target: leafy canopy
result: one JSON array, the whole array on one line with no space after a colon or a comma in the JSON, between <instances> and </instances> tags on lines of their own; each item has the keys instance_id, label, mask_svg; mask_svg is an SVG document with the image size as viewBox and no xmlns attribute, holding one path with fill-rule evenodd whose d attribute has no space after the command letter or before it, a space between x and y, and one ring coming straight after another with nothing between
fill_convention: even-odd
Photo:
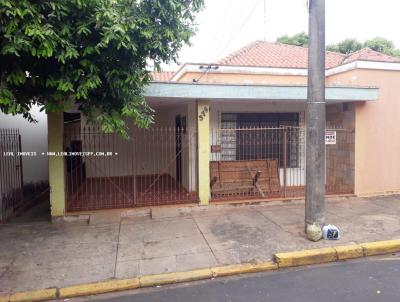
<instances>
[{"instance_id":1,"label":"leafy canopy","mask_svg":"<svg viewBox=\"0 0 400 302\"><path fill-rule=\"evenodd\" d=\"M349 38L339 42L340 43L327 45L326 49L330 51L341 52L339 53L348 54L357 51L363 48L367 47L373 50L387 54L392 56L396 56L400 57L400 49L396 49L396 48L393 42L385 38L379 37L375 37L375 38L367 40L363 43L354 38ZM308 46L308 35L303 32L291 36L285 35L277 38L277 42L291 45L304 46Z\"/></svg>"},{"instance_id":2,"label":"leafy canopy","mask_svg":"<svg viewBox=\"0 0 400 302\"><path fill-rule=\"evenodd\" d=\"M147 69L150 61L159 69L160 63L177 62L177 53L194 32L194 16L203 6L203 0L34 0L0 0L0 110L9 114L21 114L31 121L35 121L28 111L33 104L39 104L48 112L64 110L74 102L90 121L99 121L104 131L126 134L125 118L131 118L138 127L147 127L152 121L152 111L143 99L143 89L150 79Z\"/></svg>"},{"instance_id":3,"label":"leafy canopy","mask_svg":"<svg viewBox=\"0 0 400 302\"><path fill-rule=\"evenodd\" d=\"M399 56L400 58L400 50L395 48L395 47L394 43L390 40L380 37L375 37L375 38L365 41L364 46L372 49L379 52L394 56Z\"/></svg>"},{"instance_id":4,"label":"leafy canopy","mask_svg":"<svg viewBox=\"0 0 400 302\"><path fill-rule=\"evenodd\" d=\"M357 41L356 39L352 38L348 38L336 44L332 44L327 46L326 49L330 51L341 52L339 53L348 54L357 51L363 48L363 44Z\"/></svg>"},{"instance_id":5,"label":"leafy canopy","mask_svg":"<svg viewBox=\"0 0 400 302\"><path fill-rule=\"evenodd\" d=\"M278 37L276 41L285 44L295 45L298 46L305 46L305 48L308 44L308 36L305 32L301 32L292 36L285 35L280 37Z\"/></svg>"}]
</instances>

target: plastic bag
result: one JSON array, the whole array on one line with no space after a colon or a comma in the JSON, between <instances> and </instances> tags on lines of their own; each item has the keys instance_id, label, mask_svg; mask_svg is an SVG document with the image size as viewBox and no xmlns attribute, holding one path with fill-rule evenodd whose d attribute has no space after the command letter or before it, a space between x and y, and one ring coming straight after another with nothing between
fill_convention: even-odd
<instances>
[{"instance_id":1,"label":"plastic bag","mask_svg":"<svg viewBox=\"0 0 400 302\"><path fill-rule=\"evenodd\" d=\"M323 227L323 238L329 240L336 240L340 239L340 232L338 228L336 226L332 225L327 225Z\"/></svg>"}]
</instances>

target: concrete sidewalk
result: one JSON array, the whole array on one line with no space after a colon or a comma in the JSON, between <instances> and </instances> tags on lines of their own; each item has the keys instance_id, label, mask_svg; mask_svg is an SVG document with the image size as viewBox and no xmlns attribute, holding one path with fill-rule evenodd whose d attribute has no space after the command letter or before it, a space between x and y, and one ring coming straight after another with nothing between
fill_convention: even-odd
<instances>
[{"instance_id":1,"label":"concrete sidewalk","mask_svg":"<svg viewBox=\"0 0 400 302\"><path fill-rule=\"evenodd\" d=\"M0 293L39 289L56 286L58 287L106 280L114 278L127 278L141 275L190 270L218 265L230 264L260 260L270 260L274 253L380 240L400 239L400 196L393 196L366 198L345 198L327 199L327 222L338 226L343 236L339 241L322 241L315 243L306 240L304 234L304 203L299 201L266 203L261 205L196 207L192 208L162 208L154 210L152 216L133 216L121 217L121 213L116 211L104 212L91 217L90 222L76 222L55 224L43 223L0 225Z\"/></svg>"}]
</instances>

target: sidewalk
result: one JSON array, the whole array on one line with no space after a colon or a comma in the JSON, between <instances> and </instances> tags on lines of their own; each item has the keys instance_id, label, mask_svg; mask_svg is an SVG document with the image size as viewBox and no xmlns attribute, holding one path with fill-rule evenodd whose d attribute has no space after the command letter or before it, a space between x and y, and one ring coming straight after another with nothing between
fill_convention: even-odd
<instances>
[{"instance_id":1,"label":"sidewalk","mask_svg":"<svg viewBox=\"0 0 400 302\"><path fill-rule=\"evenodd\" d=\"M55 286L59 287L118 278L126 278L141 275L180 271L184 271L218 265L246 262L257 260L270 260L274 253L380 240L393 239L400 239L400 196L393 196L366 198L333 198L327 200L327 222L338 226L343 236L339 241L322 241L315 243L306 240L304 236L304 202L290 202L268 203L260 205L196 207L191 209L163 208L154 210L153 216L121 217L119 212L108 212L94 216L90 219L90 223L80 222L54 224L41 222L28 224L0 225L0 293L39 289Z\"/></svg>"}]
</instances>

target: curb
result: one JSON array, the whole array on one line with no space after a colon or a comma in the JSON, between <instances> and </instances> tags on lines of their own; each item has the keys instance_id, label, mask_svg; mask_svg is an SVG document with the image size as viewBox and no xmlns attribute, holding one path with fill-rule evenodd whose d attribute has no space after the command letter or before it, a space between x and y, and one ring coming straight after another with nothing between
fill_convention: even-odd
<instances>
[{"instance_id":1,"label":"curb","mask_svg":"<svg viewBox=\"0 0 400 302\"><path fill-rule=\"evenodd\" d=\"M398 252L400 249L400 240L389 240L385 241L382 241L365 243L361 244L362 247L364 251L364 256L370 256L383 254L387 253L391 253Z\"/></svg>"},{"instance_id":2,"label":"curb","mask_svg":"<svg viewBox=\"0 0 400 302\"><path fill-rule=\"evenodd\" d=\"M58 292L58 298L62 299L83 296L99 294L111 292L128 290L135 289L140 287L139 278L131 278L133 279L113 280L102 282L72 286L68 287L60 288Z\"/></svg>"},{"instance_id":3,"label":"curb","mask_svg":"<svg viewBox=\"0 0 400 302\"><path fill-rule=\"evenodd\" d=\"M297 266L301 266L313 264L317 264L337 261L337 254L335 249L331 247L327 248L323 248L307 250L275 254L275 260L279 268L293 267Z\"/></svg>"},{"instance_id":4,"label":"curb","mask_svg":"<svg viewBox=\"0 0 400 302\"><path fill-rule=\"evenodd\" d=\"M139 278L140 282L140 287L149 287L162 285L193 281L198 280L208 279L212 278L212 273L211 269L198 269L200 270L195 270L183 272L170 273L164 274L151 275L143 276Z\"/></svg>"},{"instance_id":5,"label":"curb","mask_svg":"<svg viewBox=\"0 0 400 302\"><path fill-rule=\"evenodd\" d=\"M273 270L277 270L279 266L275 263L271 261L268 262L245 263L239 264L230 265L215 267L211 268L213 278L214 277L221 277L248 273L263 272Z\"/></svg>"},{"instance_id":6,"label":"curb","mask_svg":"<svg viewBox=\"0 0 400 302\"><path fill-rule=\"evenodd\" d=\"M9 302L16 302L41 301L45 301L55 299L57 298L57 289L55 288L48 288L50 289L45 289L41 290L24 292L19 292L11 294L7 297ZM6 301L8 300L2 300L0 297L0 301Z\"/></svg>"},{"instance_id":7,"label":"curb","mask_svg":"<svg viewBox=\"0 0 400 302\"><path fill-rule=\"evenodd\" d=\"M278 253L274 255L274 261L247 263L220 266L183 272L179 272L144 276L128 279L116 279L102 282L85 284L67 287L57 288L50 288L41 290L12 293L13 294L0 295L0 302L29 302L53 300L58 298L62 299L121 291L147 287L201 280L241 274L270 271L284 268L333 262L343 260L372 256L396 252L400 252L400 240L389 240L382 241L348 245L282 253Z\"/></svg>"}]
</instances>

